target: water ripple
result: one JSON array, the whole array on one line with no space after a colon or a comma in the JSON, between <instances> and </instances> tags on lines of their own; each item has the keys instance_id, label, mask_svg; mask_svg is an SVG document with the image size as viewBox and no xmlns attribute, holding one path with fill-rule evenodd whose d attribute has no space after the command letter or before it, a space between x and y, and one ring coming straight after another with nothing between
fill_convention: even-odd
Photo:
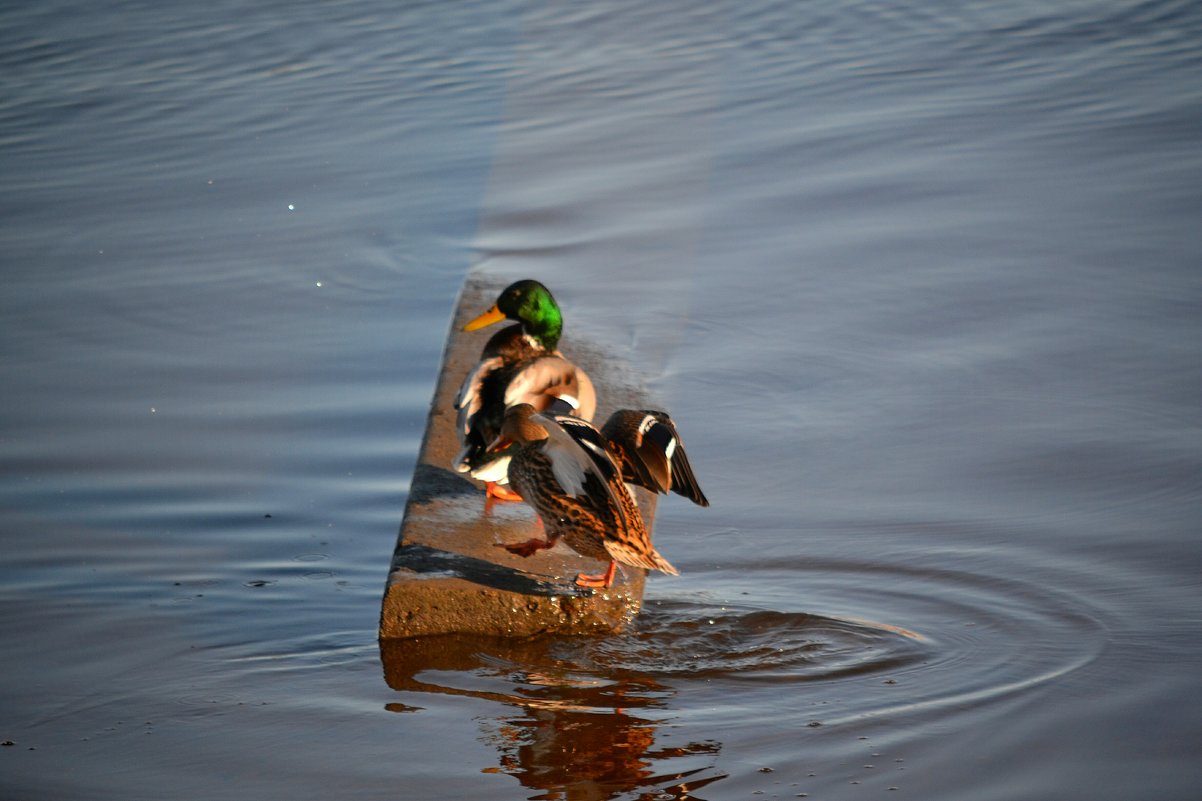
<instances>
[{"instance_id":1,"label":"water ripple","mask_svg":"<svg viewBox=\"0 0 1202 801\"><path fill-rule=\"evenodd\" d=\"M595 669L616 674L639 673L657 677L720 677L750 682L813 681L898 669L916 663L927 656L922 635L890 625L840 619L811 614L723 607L709 608L688 602L657 602L642 613L629 635L600 640L586 649L587 660Z\"/></svg>"},{"instance_id":2,"label":"water ripple","mask_svg":"<svg viewBox=\"0 0 1202 801\"><path fill-rule=\"evenodd\" d=\"M1106 627L1101 612L1086 607L1079 598L1035 583L963 571L816 559L806 565L742 565L768 586L803 583L813 593L848 610L843 614L780 610L685 599L650 600L635 623L622 634L601 638L557 638L517 644L477 640L448 640L406 649L402 657L386 646L382 655L394 688L480 697L523 706L555 687L555 705L599 710L635 706L663 706L676 695L733 684L770 688L801 683L829 685L840 698L824 700L823 723L834 724L846 721L976 706L1041 685L1089 664L1103 651ZM876 689L846 694L846 686L864 687L865 678ZM793 578L776 580L771 571L787 571ZM796 696L803 705L815 702L810 693Z\"/></svg>"},{"instance_id":3,"label":"water ripple","mask_svg":"<svg viewBox=\"0 0 1202 801\"><path fill-rule=\"evenodd\" d=\"M966 710L1034 688L1087 666L1103 653L1111 625L1106 611L1092 606L1081 596L1055 589L1055 579L1046 583L978 572L835 559L751 567L760 582L774 581L773 573L787 571L823 604L849 610L836 617L761 612L737 614L718 627L711 645L716 653L725 648L732 653L715 661L730 668L729 680L763 671L777 682L838 678L837 686L875 676L875 690L860 692L831 706L822 719L827 724L948 709ZM681 631L680 621L659 623L654 613L646 617L653 640L659 629ZM666 617L690 614L679 604ZM802 643L809 641L818 648L808 652ZM860 615L885 622L865 622Z\"/></svg>"}]
</instances>

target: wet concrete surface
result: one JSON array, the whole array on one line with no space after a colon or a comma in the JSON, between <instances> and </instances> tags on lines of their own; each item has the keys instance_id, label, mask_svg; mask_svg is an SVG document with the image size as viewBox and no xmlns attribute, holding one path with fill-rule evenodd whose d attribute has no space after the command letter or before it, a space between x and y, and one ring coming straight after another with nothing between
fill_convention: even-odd
<instances>
[{"instance_id":1,"label":"wet concrete surface","mask_svg":"<svg viewBox=\"0 0 1202 801\"><path fill-rule=\"evenodd\" d=\"M453 401L466 374L478 362L481 350L495 328L465 334L461 326L490 306L508 281L489 276L468 278L457 303L428 421L382 603L379 636L384 640L433 635L466 634L505 637L527 637L545 633L582 634L618 631L638 613L642 601L645 571L621 565L612 589L592 590L574 585L576 574L602 572L606 564L579 556L563 543L524 559L501 547L543 535L534 511L524 503L487 501L481 484L450 468L458 448ZM560 350L590 374L598 393L597 421L603 421L614 408L649 405L627 371L603 358L598 350L572 340L572 308L565 307L565 334ZM635 491L649 531L653 525L656 497L636 487Z\"/></svg>"}]
</instances>

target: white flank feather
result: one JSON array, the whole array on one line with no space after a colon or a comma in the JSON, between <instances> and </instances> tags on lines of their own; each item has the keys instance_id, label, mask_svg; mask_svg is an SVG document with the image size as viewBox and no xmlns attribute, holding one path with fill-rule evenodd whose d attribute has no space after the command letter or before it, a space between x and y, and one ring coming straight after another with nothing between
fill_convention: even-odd
<instances>
[{"instance_id":1,"label":"white flank feather","mask_svg":"<svg viewBox=\"0 0 1202 801\"><path fill-rule=\"evenodd\" d=\"M481 481L503 484L508 484L508 468L511 460L511 456L505 455L487 462L481 466L473 473L473 477Z\"/></svg>"}]
</instances>

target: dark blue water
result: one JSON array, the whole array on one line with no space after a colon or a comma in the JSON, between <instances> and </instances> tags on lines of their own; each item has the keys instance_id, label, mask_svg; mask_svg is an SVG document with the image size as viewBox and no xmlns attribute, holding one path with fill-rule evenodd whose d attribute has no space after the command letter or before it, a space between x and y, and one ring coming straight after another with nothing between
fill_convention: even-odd
<instances>
[{"instance_id":1,"label":"dark blue water","mask_svg":"<svg viewBox=\"0 0 1202 801\"><path fill-rule=\"evenodd\" d=\"M1193 799L1202 780L1202 545L1202 273L1198 266L1202 204L1202 12L1195 3L1031 3L376 3L40 4L0 9L0 258L5 278L0 298L0 530L3 536L0 798L744 799L748 798ZM606 350L677 417L712 509L660 503L655 543L683 575L652 578L643 616L619 637L512 643L469 640L383 653L375 640L379 603L456 296L469 273L543 279L565 306L568 339Z\"/></svg>"}]
</instances>

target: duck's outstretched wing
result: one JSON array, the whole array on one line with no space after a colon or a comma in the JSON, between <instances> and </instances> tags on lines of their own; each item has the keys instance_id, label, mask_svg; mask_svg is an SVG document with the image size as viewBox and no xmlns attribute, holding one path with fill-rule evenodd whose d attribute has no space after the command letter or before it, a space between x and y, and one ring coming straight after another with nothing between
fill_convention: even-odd
<instances>
[{"instance_id":1,"label":"duck's outstretched wing","mask_svg":"<svg viewBox=\"0 0 1202 801\"><path fill-rule=\"evenodd\" d=\"M704 507L710 503L700 488L673 420L665 412L650 410L625 410L614 411L601 432L611 446L622 458L624 476L626 480L656 492L665 493L670 490Z\"/></svg>"}]
</instances>

